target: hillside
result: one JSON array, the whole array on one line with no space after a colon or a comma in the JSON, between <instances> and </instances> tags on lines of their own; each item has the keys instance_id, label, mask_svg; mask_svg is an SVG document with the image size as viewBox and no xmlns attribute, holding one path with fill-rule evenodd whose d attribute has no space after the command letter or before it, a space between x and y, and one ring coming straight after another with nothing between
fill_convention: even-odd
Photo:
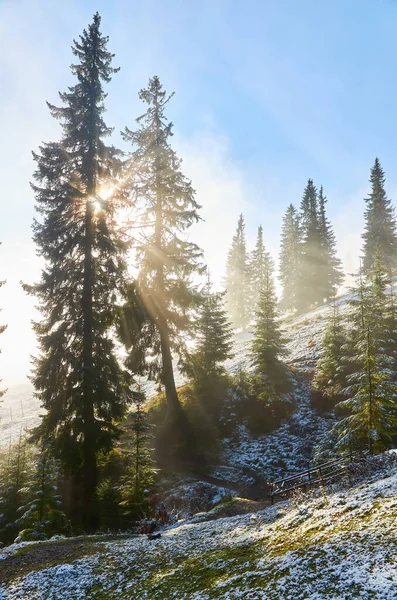
<instances>
[{"instance_id":1,"label":"hillside","mask_svg":"<svg viewBox=\"0 0 397 600\"><path fill-rule=\"evenodd\" d=\"M310 500L302 499L297 505L284 503L264 509L256 514L230 517L207 522L183 522L164 530L159 539L150 540L144 535L116 541L80 540L79 552L73 547L72 557L55 558L65 542L10 547L1 557L4 567L14 559L16 571L19 559L20 575L4 575L0 595L1 600L53 600L61 598L108 600L116 599L153 600L159 599L194 600L224 599L281 600L373 598L389 600L397 597L397 570L395 524L397 516L397 469L395 455L391 452L382 471L355 488L320 494ZM24 568L19 554L29 566Z\"/></svg>"},{"instance_id":2,"label":"hillside","mask_svg":"<svg viewBox=\"0 0 397 600\"><path fill-rule=\"evenodd\" d=\"M317 356L320 351L324 330L324 323L328 307L325 305L292 320L286 324L286 333L289 340L288 347L289 352L288 363L304 371L313 367ZM37 424L39 420L40 406L38 400L34 398L32 385L28 383L10 386L6 394L0 403L0 446L7 446L11 441L15 441L21 432L32 427ZM227 370L231 373L235 373L240 367L249 367L249 344L251 337L250 333L237 334L234 341L234 358L226 363ZM149 397L155 393L155 386L149 381L146 386L146 392ZM185 380L176 372L176 379L177 385L182 385ZM342 297L339 302L343 305L346 298Z\"/></svg>"}]
</instances>

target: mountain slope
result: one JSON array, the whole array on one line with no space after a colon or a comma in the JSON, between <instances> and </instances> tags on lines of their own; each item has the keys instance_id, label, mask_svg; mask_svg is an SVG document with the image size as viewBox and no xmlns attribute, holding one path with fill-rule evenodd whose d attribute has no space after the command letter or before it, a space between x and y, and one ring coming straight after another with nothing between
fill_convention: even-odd
<instances>
[{"instance_id":1,"label":"mountain slope","mask_svg":"<svg viewBox=\"0 0 397 600\"><path fill-rule=\"evenodd\" d=\"M164 531L161 538L152 541L142 536L122 541L96 543L91 555L72 562L35 570L18 579L11 580L0 589L0 600L23 598L34 600L53 600L60 598L107 600L115 599L154 600L175 599L208 600L213 598L282 600L371 598L388 599L397 598L397 539L394 531L397 514L397 470L395 457L390 455L392 463L378 480L368 481L354 489L321 495L296 507L284 504L268 508L254 515L237 516L204 523L186 523ZM27 549L31 552L38 547L33 545Z\"/></svg>"}]
</instances>

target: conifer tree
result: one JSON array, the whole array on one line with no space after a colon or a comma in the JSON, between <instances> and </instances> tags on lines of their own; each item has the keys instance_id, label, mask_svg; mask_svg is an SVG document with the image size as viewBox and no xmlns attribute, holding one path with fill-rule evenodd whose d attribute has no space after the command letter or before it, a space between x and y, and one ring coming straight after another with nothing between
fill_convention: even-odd
<instances>
[{"instance_id":1,"label":"conifer tree","mask_svg":"<svg viewBox=\"0 0 397 600\"><path fill-rule=\"evenodd\" d=\"M61 459L63 468L73 476L78 487L83 481L83 499L82 518L86 528L95 528L98 524L95 497L97 485L98 455L109 450L119 432L116 422L123 416L129 397L129 379L117 361L111 329L115 318L115 302L117 291L121 289L126 269L124 257L127 247L116 228L116 213L122 199L117 190L115 177L120 169L119 152L103 141L112 131L103 120L105 94L103 87L118 69L112 67L113 55L107 51L108 38L100 33L100 16L96 12L92 22L71 48L77 62L70 67L77 82L64 93L60 93L61 107L49 106L52 116L60 122L63 132L60 142L44 143L34 157L37 167L33 188L36 198L39 220L34 222L34 239L45 264L40 283L24 288L39 299L42 320L34 325L42 351L34 363L33 382L39 399L46 411L37 435L45 442L50 441L56 457Z\"/></svg>"},{"instance_id":2,"label":"conifer tree","mask_svg":"<svg viewBox=\"0 0 397 600\"><path fill-rule=\"evenodd\" d=\"M248 258L246 246L245 227L244 218L241 213L238 222L237 229L232 241L232 244L227 257L225 282L226 292L226 307L232 323L235 328L245 330L249 323L251 314L250 299L250 292L249 269Z\"/></svg>"},{"instance_id":3,"label":"conifer tree","mask_svg":"<svg viewBox=\"0 0 397 600\"><path fill-rule=\"evenodd\" d=\"M338 287L342 284L344 277L342 272L341 261L336 255L336 241L332 226L326 214L326 204L327 200L321 185L318 196L318 223L320 235L320 275L321 295L323 299L330 300L335 294Z\"/></svg>"},{"instance_id":4,"label":"conifer tree","mask_svg":"<svg viewBox=\"0 0 397 600\"><path fill-rule=\"evenodd\" d=\"M277 303L273 281L270 271L266 278L265 286L261 294L254 329L254 335L251 348L252 364L255 369L257 374L262 380L263 386L268 391L274 390L278 393L286 381L286 370L280 359L286 354L285 340L282 335L277 310Z\"/></svg>"},{"instance_id":5,"label":"conifer tree","mask_svg":"<svg viewBox=\"0 0 397 600\"><path fill-rule=\"evenodd\" d=\"M61 497L58 488L58 483L60 475L60 468L59 461L53 458L49 448L43 445L35 461L32 474L27 486L27 495L28 501L18 509L19 515L17 522L19 527L23 528L18 535L21 540L40 540L47 539L53 535L63 533L67 524L66 517L62 509Z\"/></svg>"},{"instance_id":6,"label":"conifer tree","mask_svg":"<svg viewBox=\"0 0 397 600\"><path fill-rule=\"evenodd\" d=\"M294 206L290 203L283 218L281 240L280 263L280 274L279 276L282 287L282 294L281 305L282 309L289 312L295 312L298 308L298 299L299 273L298 269L300 248L300 233L299 218L296 210Z\"/></svg>"},{"instance_id":7,"label":"conifer tree","mask_svg":"<svg viewBox=\"0 0 397 600\"><path fill-rule=\"evenodd\" d=\"M141 518L146 515L149 505L150 495L153 491L156 473L155 462L153 458L153 436L152 427L144 410L145 397L143 393L139 391L134 393L134 401L135 409L130 415L128 430L130 434L127 455L128 462L127 473L122 477L120 489L121 497L121 506L124 518L128 522Z\"/></svg>"},{"instance_id":8,"label":"conifer tree","mask_svg":"<svg viewBox=\"0 0 397 600\"><path fill-rule=\"evenodd\" d=\"M343 390L346 385L346 372L344 368L344 355L345 345L347 341L346 337L345 328L341 315L339 307L334 298L331 308L326 331L323 342L323 357L318 361L314 383L315 387L321 390L324 395L328 398L335 401L340 400L343 395Z\"/></svg>"},{"instance_id":9,"label":"conifer tree","mask_svg":"<svg viewBox=\"0 0 397 600\"><path fill-rule=\"evenodd\" d=\"M386 350L388 337L387 325L389 312L386 306L385 291L388 281L380 261L378 261L375 276L368 283L360 273L358 286L354 291L355 295L350 302L351 308L350 318L352 327L353 351L348 358L353 365L353 371L348 377L348 385L343 392L348 397L337 406L349 413L333 428L338 436L337 447L341 450L367 449L372 454L390 445L391 437L397 432L396 399L397 388L392 369L394 357Z\"/></svg>"},{"instance_id":10,"label":"conifer tree","mask_svg":"<svg viewBox=\"0 0 397 600\"><path fill-rule=\"evenodd\" d=\"M185 368L186 373L199 385L202 385L204 382L225 374L224 362L228 359L232 357L232 342L233 332L226 312L224 308L224 300L225 292L216 293L212 292L212 285L209 276L203 297L203 301L199 311L195 337L196 345L195 350L188 359Z\"/></svg>"},{"instance_id":11,"label":"conifer tree","mask_svg":"<svg viewBox=\"0 0 397 600\"><path fill-rule=\"evenodd\" d=\"M249 259L249 277L251 292L250 299L252 310L256 311L261 293L266 284L268 271L273 269L273 262L270 255L266 250L263 240L263 229L260 225L258 228L256 244L254 249L251 253Z\"/></svg>"},{"instance_id":12,"label":"conifer tree","mask_svg":"<svg viewBox=\"0 0 397 600\"><path fill-rule=\"evenodd\" d=\"M323 302L321 279L322 271L321 248L321 239L318 209L317 190L313 182L313 180L309 179L304 191L301 203L300 212L300 246L298 268L299 283L297 304L300 311L303 312L309 309L313 305Z\"/></svg>"},{"instance_id":13,"label":"conifer tree","mask_svg":"<svg viewBox=\"0 0 397 600\"><path fill-rule=\"evenodd\" d=\"M390 200L387 196L385 189L385 175L378 158L376 158L370 174L371 191L369 195L365 200L366 204L365 217L365 230L362 236L364 241L363 250L363 268L365 273L370 272L374 267L377 258L379 258L388 272L393 272L397 267L397 234L395 216L394 210Z\"/></svg>"},{"instance_id":14,"label":"conifer tree","mask_svg":"<svg viewBox=\"0 0 397 600\"><path fill-rule=\"evenodd\" d=\"M167 96L158 77L153 77L149 82L148 87L140 92L139 97L147 106L146 113L137 119L138 128L135 132L126 127L123 138L134 146L127 165L132 199L143 211L141 235L137 242L137 257L140 270L137 281L138 296L143 300L151 325L141 332L146 334L145 343L148 352L159 359L150 364L150 374L157 377L164 386L169 410L177 414L181 410L174 379L172 351L183 356L185 349L183 339L192 328L192 310L196 307L199 296L193 277L204 270L201 264L202 253L197 245L187 240L186 233L190 226L199 220L199 208L191 183L182 173L180 160L171 146L172 124L166 117L166 107L173 94Z\"/></svg>"},{"instance_id":15,"label":"conifer tree","mask_svg":"<svg viewBox=\"0 0 397 600\"><path fill-rule=\"evenodd\" d=\"M18 441L15 445L10 445L8 453L3 458L0 464L0 542L7 543L14 541L16 535L19 529L18 522L19 515L18 510L26 500L27 489L27 485L30 473L30 455L25 438L21 431Z\"/></svg>"}]
</instances>

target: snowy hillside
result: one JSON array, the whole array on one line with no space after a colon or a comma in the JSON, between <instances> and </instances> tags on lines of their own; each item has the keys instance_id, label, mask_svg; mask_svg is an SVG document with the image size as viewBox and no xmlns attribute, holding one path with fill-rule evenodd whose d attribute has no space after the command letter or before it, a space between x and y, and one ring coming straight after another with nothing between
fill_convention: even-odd
<instances>
[{"instance_id":1,"label":"snowy hillside","mask_svg":"<svg viewBox=\"0 0 397 600\"><path fill-rule=\"evenodd\" d=\"M30 384L23 384L10 387L0 402L0 446L6 446L17 440L20 433L32 427L38 423L38 416L40 413L40 408L38 400L34 398L33 391L33 386Z\"/></svg>"},{"instance_id":2,"label":"snowy hillside","mask_svg":"<svg viewBox=\"0 0 397 600\"><path fill-rule=\"evenodd\" d=\"M381 475L353 489L317 495L313 500L303 500L297 505L283 503L251 515L243 515L199 523L185 522L164 530L159 539L150 540L144 535L116 541L80 540L80 551L74 559L65 557L60 561L54 560L55 552L61 555L62 544L72 544L74 540L47 545L33 544L21 549L17 546L11 547L1 556L5 575L0 574L0 600L55 600L62 598L97 600L145 599L208 600L212 599L293 600L351 598L390 600L397 597L397 561L395 527L397 515L397 466L389 465ZM11 573L7 565L13 566L15 572Z\"/></svg>"}]
</instances>

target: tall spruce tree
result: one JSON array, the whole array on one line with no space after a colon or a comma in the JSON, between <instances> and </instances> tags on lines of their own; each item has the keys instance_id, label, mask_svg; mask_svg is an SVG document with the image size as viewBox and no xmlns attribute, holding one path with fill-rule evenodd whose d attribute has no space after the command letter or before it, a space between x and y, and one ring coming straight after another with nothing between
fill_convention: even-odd
<instances>
[{"instance_id":1,"label":"tall spruce tree","mask_svg":"<svg viewBox=\"0 0 397 600\"><path fill-rule=\"evenodd\" d=\"M397 267L397 233L394 209L385 191L385 175L378 158L376 158L370 174L371 191L369 195L365 200L366 204L366 209L364 214L365 220L365 230L362 236L364 242L363 249L363 266L364 272L368 273L373 270L377 259L381 260L385 267L389 272L393 272Z\"/></svg>"},{"instance_id":2,"label":"tall spruce tree","mask_svg":"<svg viewBox=\"0 0 397 600\"><path fill-rule=\"evenodd\" d=\"M164 386L169 410L179 414L181 409L174 380L172 350L182 356L185 350L184 339L192 327L192 311L199 300L199 294L192 278L203 271L201 261L202 253L197 245L187 240L185 233L193 223L199 221L199 208L191 183L182 173L180 160L171 146L172 126L165 115L166 107L173 94L167 96L158 77L153 77L149 82L148 87L140 92L139 97L147 106L146 113L137 119L138 129L134 131L126 128L122 137L134 147L127 164L132 202L143 210L141 236L137 238L137 258L140 269L136 285L139 297L144 303L151 325L140 330L146 335L145 343L148 353L161 359L150 364L150 374L157 377Z\"/></svg>"},{"instance_id":3,"label":"tall spruce tree","mask_svg":"<svg viewBox=\"0 0 397 600\"><path fill-rule=\"evenodd\" d=\"M280 305L283 310L290 312L297 311L298 305L299 271L298 271L300 247L300 230L298 213L294 206L290 203L283 218L281 241L279 278L282 286L282 296Z\"/></svg>"},{"instance_id":4,"label":"tall spruce tree","mask_svg":"<svg viewBox=\"0 0 397 600\"><path fill-rule=\"evenodd\" d=\"M244 216L240 214L238 221L237 229L232 241L232 244L227 257L225 281L226 295L226 304L227 310L233 325L237 329L245 330L249 323L252 312L250 304L250 292L249 269L248 257L246 244Z\"/></svg>"},{"instance_id":5,"label":"tall spruce tree","mask_svg":"<svg viewBox=\"0 0 397 600\"><path fill-rule=\"evenodd\" d=\"M297 305L301 312L308 310L314 305L323 302L323 286L321 283L322 278L321 237L319 219L317 191L312 179L309 179L304 191L301 203L300 212L300 247L298 265L299 283Z\"/></svg>"},{"instance_id":6,"label":"tall spruce tree","mask_svg":"<svg viewBox=\"0 0 397 600\"><path fill-rule=\"evenodd\" d=\"M372 281L366 281L360 272L358 285L353 291L354 295L350 302L351 310L349 317L352 329L352 341L348 358L352 365L352 373L347 377L348 385L344 391L347 399L339 403L339 407L348 412L347 416L337 423L334 429L338 437L337 446L341 451L366 450L371 454L390 446L391 438L397 431L396 401L397 389L393 368L395 357L388 349L389 332L388 327L390 312L385 291L389 281L381 262L378 260Z\"/></svg>"},{"instance_id":7,"label":"tall spruce tree","mask_svg":"<svg viewBox=\"0 0 397 600\"><path fill-rule=\"evenodd\" d=\"M64 93L60 93L61 107L49 106L52 116L61 123L63 133L60 142L45 143L34 156L37 166L34 176L36 182L32 187L35 193L39 218L33 225L34 240L45 263L40 283L24 288L39 299L42 320L34 325L40 345L40 356L35 359L32 379L37 395L46 411L38 432L40 439L51 442L56 457L61 459L63 467L75 479L76 505L80 503L79 492L82 477L83 491L81 517L86 528L94 528L98 525L95 496L97 486L98 454L110 450L119 431L116 422L123 416L129 396L129 379L117 361L111 329L114 321L117 289L121 289L125 275L124 255L127 248L116 227L116 213L120 198L117 191L109 195L120 167L119 152L103 141L112 131L103 120L105 94L102 87L117 70L112 67L113 55L107 51L108 38L100 33L100 16L96 12L92 22L71 48L77 62L70 67L77 82Z\"/></svg>"},{"instance_id":8,"label":"tall spruce tree","mask_svg":"<svg viewBox=\"0 0 397 600\"><path fill-rule=\"evenodd\" d=\"M250 300L252 309L255 312L258 306L260 295L266 284L268 272L273 269L273 262L271 256L266 250L263 240L263 229L261 225L258 228L256 244L254 249L249 256L249 277L251 293L250 296Z\"/></svg>"},{"instance_id":9,"label":"tall spruce tree","mask_svg":"<svg viewBox=\"0 0 397 600\"><path fill-rule=\"evenodd\" d=\"M321 295L323 299L330 300L335 294L338 287L342 284L344 277L342 272L341 261L336 255L336 241L332 226L326 214L326 204L327 200L321 185L318 196L318 223L320 235L320 275Z\"/></svg>"}]
</instances>

